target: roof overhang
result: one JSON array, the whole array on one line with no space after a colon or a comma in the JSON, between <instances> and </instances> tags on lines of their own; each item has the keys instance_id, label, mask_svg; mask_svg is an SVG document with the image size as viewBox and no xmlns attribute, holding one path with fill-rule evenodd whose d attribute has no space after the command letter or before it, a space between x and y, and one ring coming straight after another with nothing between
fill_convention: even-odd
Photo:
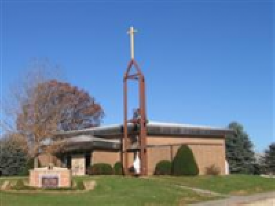
<instances>
[{"instance_id":1,"label":"roof overhang","mask_svg":"<svg viewBox=\"0 0 275 206\"><path fill-rule=\"evenodd\" d=\"M149 122L147 125L147 129L148 135L152 135L152 136L156 135L163 136L169 135L178 136L202 136L207 137L211 136L224 137L225 135L234 134L233 130L226 128L214 127L185 124L160 123L154 122ZM95 137L107 138L116 137L121 137L123 134L123 125L119 124L115 125L104 126L91 128L82 130L66 131L61 131L56 133L57 136L69 137L83 135L91 135ZM127 126L129 134L134 134L138 132L138 128L134 124L130 123Z\"/></svg>"},{"instance_id":2,"label":"roof overhang","mask_svg":"<svg viewBox=\"0 0 275 206\"><path fill-rule=\"evenodd\" d=\"M114 150L119 150L120 148L120 144L119 140L113 140L115 139L110 140L110 139L94 137L93 135L86 134L88 135L77 135L72 137L66 138L65 143L65 147L63 148L63 152L67 152L80 151L89 151L95 149Z\"/></svg>"}]
</instances>

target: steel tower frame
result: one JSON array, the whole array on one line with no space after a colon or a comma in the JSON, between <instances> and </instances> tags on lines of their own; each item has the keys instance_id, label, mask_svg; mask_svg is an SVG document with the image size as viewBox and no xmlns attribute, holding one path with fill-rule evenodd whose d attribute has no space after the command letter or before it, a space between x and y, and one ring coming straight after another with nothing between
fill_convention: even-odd
<instances>
[{"instance_id":1,"label":"steel tower frame","mask_svg":"<svg viewBox=\"0 0 275 206\"><path fill-rule=\"evenodd\" d=\"M130 173L128 169L129 165L129 160L128 153L131 152L128 128L128 122L136 125L138 129L137 133L138 139L138 144L137 153L139 156L141 165L140 175L148 175L148 165L147 142L147 130L146 123L147 125L146 112L146 106L145 83L145 79L143 74L141 70L136 61L132 58L129 63L126 71L124 75L123 83L124 91L124 121L123 134L122 149L123 167L124 175L129 175ZM139 119L131 119L129 120L127 115L128 109L128 102L127 98L128 90L128 83L127 85L128 80L133 80L138 82L139 94L139 108L137 109L139 112ZM137 73L130 74L133 67Z\"/></svg>"}]
</instances>

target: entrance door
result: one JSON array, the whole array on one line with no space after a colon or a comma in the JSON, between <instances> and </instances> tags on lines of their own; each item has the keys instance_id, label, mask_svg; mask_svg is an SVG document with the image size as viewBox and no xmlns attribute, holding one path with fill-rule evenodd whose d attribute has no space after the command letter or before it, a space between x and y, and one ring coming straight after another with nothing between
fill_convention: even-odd
<instances>
[{"instance_id":1,"label":"entrance door","mask_svg":"<svg viewBox=\"0 0 275 206\"><path fill-rule=\"evenodd\" d=\"M87 153L85 156L86 161L85 165L86 167L86 171L91 165L91 153Z\"/></svg>"},{"instance_id":2,"label":"entrance door","mask_svg":"<svg viewBox=\"0 0 275 206\"><path fill-rule=\"evenodd\" d=\"M86 169L86 159L84 154L78 154L76 155L72 155L71 160L71 165L72 175L76 176L80 176L85 175Z\"/></svg>"}]
</instances>

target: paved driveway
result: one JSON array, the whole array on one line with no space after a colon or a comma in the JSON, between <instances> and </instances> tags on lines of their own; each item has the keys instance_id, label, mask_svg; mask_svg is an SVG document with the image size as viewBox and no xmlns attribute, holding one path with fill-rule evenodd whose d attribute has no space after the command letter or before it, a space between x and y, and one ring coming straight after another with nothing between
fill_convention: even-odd
<instances>
[{"instance_id":1,"label":"paved driveway","mask_svg":"<svg viewBox=\"0 0 275 206\"><path fill-rule=\"evenodd\" d=\"M273 198L262 200L256 201L252 203L242 204L240 205L245 206L275 206L275 197Z\"/></svg>"}]
</instances>

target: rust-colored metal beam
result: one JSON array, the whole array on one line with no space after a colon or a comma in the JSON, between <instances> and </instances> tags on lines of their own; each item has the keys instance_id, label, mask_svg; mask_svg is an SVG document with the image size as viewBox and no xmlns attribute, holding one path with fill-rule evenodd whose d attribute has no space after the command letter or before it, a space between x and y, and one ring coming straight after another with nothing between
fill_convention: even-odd
<instances>
[{"instance_id":1,"label":"rust-colored metal beam","mask_svg":"<svg viewBox=\"0 0 275 206\"><path fill-rule=\"evenodd\" d=\"M127 122L133 122L139 124L138 138L139 148L138 154L140 158L141 168L140 175L148 175L148 169L147 144L147 129L146 125L147 121L146 112L145 86L145 79L143 74L137 63L134 59L131 59L126 70L123 81L124 87L124 128L122 154L123 152L123 166L124 174L127 175L129 174L128 168L129 166L128 152L129 148L129 136L127 126ZM128 90L127 85L127 81L134 78L138 80L139 88L139 106L138 110L140 114L140 118L137 120L129 120L127 115L128 111L127 103L128 105L127 98ZM137 73L133 75L130 75L130 72L133 67Z\"/></svg>"},{"instance_id":2,"label":"rust-colored metal beam","mask_svg":"<svg viewBox=\"0 0 275 206\"><path fill-rule=\"evenodd\" d=\"M139 80L140 92L140 111L141 115L140 128L141 149L141 153L143 156L143 161L141 161L142 170L142 174L147 176L147 172L148 168L147 161L148 157L147 156L147 129L146 125L147 123L146 110L146 106L145 101L146 103L145 88L145 80L143 75L142 75Z\"/></svg>"},{"instance_id":3,"label":"rust-colored metal beam","mask_svg":"<svg viewBox=\"0 0 275 206\"><path fill-rule=\"evenodd\" d=\"M131 79L138 80L139 75L137 74L133 74L135 75L128 75L127 79Z\"/></svg>"},{"instance_id":4,"label":"rust-colored metal beam","mask_svg":"<svg viewBox=\"0 0 275 206\"><path fill-rule=\"evenodd\" d=\"M136 31L132 26L127 34L130 34L131 56L131 60L128 64L126 71L124 75L123 83L124 97L124 120L123 139L122 144L121 156L123 167L124 174L126 175L130 174L128 169L129 165L128 153L130 148L130 144L128 130L127 125L129 121L134 124L138 124L139 131L137 132L138 138L138 148L137 153L140 158L140 175L148 175L148 168L147 145L147 128L146 126L147 122L146 109L145 86L145 79L143 74L138 64L134 59L134 34ZM139 108L137 109L138 115L131 120L129 120L127 115L128 111L127 93L128 95L127 80L138 80L139 88L139 96L138 94L139 102ZM130 73L133 68L137 72L133 74Z\"/></svg>"},{"instance_id":5,"label":"rust-colored metal beam","mask_svg":"<svg viewBox=\"0 0 275 206\"><path fill-rule=\"evenodd\" d=\"M123 140L122 153L123 159L122 163L123 165L123 169L124 175L127 175L128 173L128 156L127 152L128 146L128 140L127 142L128 136L127 119L127 74L126 74L123 81L124 83L124 119L123 136Z\"/></svg>"}]
</instances>

